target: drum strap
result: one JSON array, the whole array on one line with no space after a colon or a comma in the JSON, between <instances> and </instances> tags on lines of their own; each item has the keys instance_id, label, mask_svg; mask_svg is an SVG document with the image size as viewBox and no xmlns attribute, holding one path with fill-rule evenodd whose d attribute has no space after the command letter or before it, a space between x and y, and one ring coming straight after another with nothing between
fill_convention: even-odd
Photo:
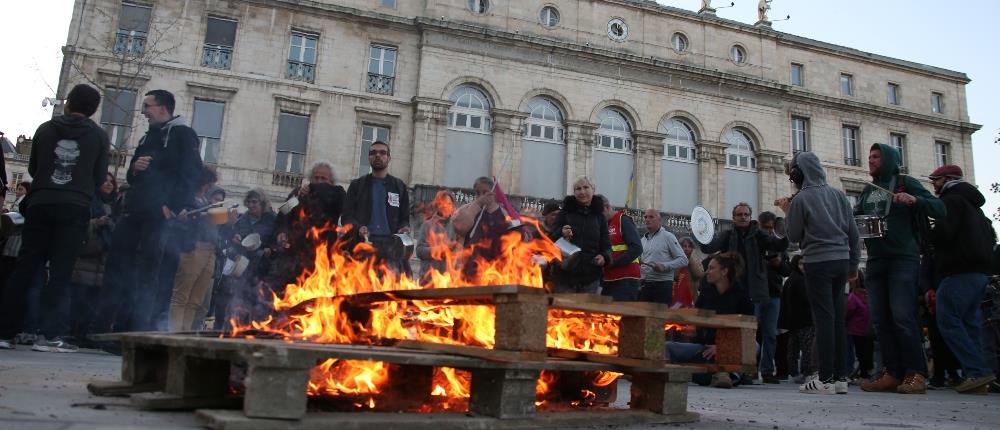
<instances>
[{"instance_id":1,"label":"drum strap","mask_svg":"<svg viewBox=\"0 0 1000 430\"><path fill-rule=\"evenodd\" d=\"M887 218L891 209L893 202L892 196L891 194L886 202L886 206L882 215L883 218ZM892 177L890 181L888 189L894 191L897 183L898 175Z\"/></svg>"}]
</instances>

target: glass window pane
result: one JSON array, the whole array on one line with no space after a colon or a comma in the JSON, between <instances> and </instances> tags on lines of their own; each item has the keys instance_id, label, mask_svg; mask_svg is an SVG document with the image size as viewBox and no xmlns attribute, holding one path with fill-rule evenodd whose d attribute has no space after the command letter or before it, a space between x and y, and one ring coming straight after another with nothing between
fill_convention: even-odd
<instances>
[{"instance_id":1,"label":"glass window pane","mask_svg":"<svg viewBox=\"0 0 1000 430\"><path fill-rule=\"evenodd\" d=\"M377 139L383 142L389 142L389 128L383 127L377 127Z\"/></svg>"},{"instance_id":2,"label":"glass window pane","mask_svg":"<svg viewBox=\"0 0 1000 430\"><path fill-rule=\"evenodd\" d=\"M544 138L547 139L554 139L554 128L552 127L544 127Z\"/></svg>"},{"instance_id":3,"label":"glass window pane","mask_svg":"<svg viewBox=\"0 0 1000 430\"><path fill-rule=\"evenodd\" d=\"M151 8L147 7L123 3L119 21L119 29L129 31L148 32L151 13Z\"/></svg>"},{"instance_id":4,"label":"glass window pane","mask_svg":"<svg viewBox=\"0 0 1000 430\"><path fill-rule=\"evenodd\" d=\"M276 155L275 168L276 171L287 171L288 169L287 165L288 161L288 152L278 151Z\"/></svg>"},{"instance_id":5,"label":"glass window pane","mask_svg":"<svg viewBox=\"0 0 1000 430\"><path fill-rule=\"evenodd\" d=\"M456 121L456 126L463 127L467 126L467 117L469 117L465 114L463 114L459 113L461 114L457 114Z\"/></svg>"},{"instance_id":6,"label":"glass window pane","mask_svg":"<svg viewBox=\"0 0 1000 430\"><path fill-rule=\"evenodd\" d=\"M221 136L225 103L201 100L195 100L194 107L194 113L192 123L192 128L196 131L198 135L213 138L220 138Z\"/></svg>"},{"instance_id":7,"label":"glass window pane","mask_svg":"<svg viewBox=\"0 0 1000 430\"><path fill-rule=\"evenodd\" d=\"M277 146L278 150L305 154L306 150L309 127L309 117L307 116L286 113L282 112L279 119L278 141Z\"/></svg>"},{"instance_id":8,"label":"glass window pane","mask_svg":"<svg viewBox=\"0 0 1000 430\"><path fill-rule=\"evenodd\" d=\"M237 22L231 20L209 17L208 20L205 43L210 44L230 47L234 46Z\"/></svg>"},{"instance_id":9,"label":"glass window pane","mask_svg":"<svg viewBox=\"0 0 1000 430\"><path fill-rule=\"evenodd\" d=\"M479 116L470 116L470 128L479 129L481 129L481 122L482 118Z\"/></svg>"},{"instance_id":10,"label":"glass window pane","mask_svg":"<svg viewBox=\"0 0 1000 430\"><path fill-rule=\"evenodd\" d=\"M532 124L530 128L529 136L534 137L541 137L542 133L541 128L541 126L534 124Z\"/></svg>"},{"instance_id":11,"label":"glass window pane","mask_svg":"<svg viewBox=\"0 0 1000 430\"><path fill-rule=\"evenodd\" d=\"M678 153L681 158L687 159L688 157L688 148L684 147L680 147L678 148L679 152Z\"/></svg>"},{"instance_id":12,"label":"glass window pane","mask_svg":"<svg viewBox=\"0 0 1000 430\"><path fill-rule=\"evenodd\" d=\"M673 157L677 156L677 146L675 145L668 145L667 148L667 155L671 157Z\"/></svg>"},{"instance_id":13,"label":"glass window pane","mask_svg":"<svg viewBox=\"0 0 1000 430\"><path fill-rule=\"evenodd\" d=\"M303 55L302 60L304 63L311 64L315 64L315 49L310 49L306 48Z\"/></svg>"},{"instance_id":14,"label":"glass window pane","mask_svg":"<svg viewBox=\"0 0 1000 430\"><path fill-rule=\"evenodd\" d=\"M123 90L107 89L101 104L102 109L101 124L111 124L131 126L135 110L136 100L136 92L129 90Z\"/></svg>"}]
</instances>

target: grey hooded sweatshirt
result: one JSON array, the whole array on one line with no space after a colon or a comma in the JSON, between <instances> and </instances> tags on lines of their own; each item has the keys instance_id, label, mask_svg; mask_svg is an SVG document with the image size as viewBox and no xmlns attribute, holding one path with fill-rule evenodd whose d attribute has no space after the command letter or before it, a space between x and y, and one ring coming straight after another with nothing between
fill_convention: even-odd
<instances>
[{"instance_id":1,"label":"grey hooded sweatshirt","mask_svg":"<svg viewBox=\"0 0 1000 430\"><path fill-rule=\"evenodd\" d=\"M805 263L815 263L828 261L849 260L851 271L857 271L860 259L860 251L858 230L853 218L852 208L845 193L828 185L825 172L815 154L808 152L800 152L793 159L791 166L800 168L804 178L801 190L793 198L786 218L787 234L790 241L800 243Z\"/></svg>"}]
</instances>

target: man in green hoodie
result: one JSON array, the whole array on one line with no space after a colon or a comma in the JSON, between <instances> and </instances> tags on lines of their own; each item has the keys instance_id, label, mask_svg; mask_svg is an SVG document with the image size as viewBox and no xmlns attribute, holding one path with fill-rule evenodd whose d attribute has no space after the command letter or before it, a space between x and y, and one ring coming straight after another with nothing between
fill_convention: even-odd
<instances>
[{"instance_id":1,"label":"man in green hoodie","mask_svg":"<svg viewBox=\"0 0 1000 430\"><path fill-rule=\"evenodd\" d=\"M855 215L872 215L886 218L886 230L883 236L864 239L868 254L865 278L868 288L870 305L878 336L883 368L878 380L861 385L863 391L893 391L906 394L922 394L926 392L927 365L922 348L922 336L916 317L921 253L914 221L921 217L942 218L946 213L945 205L915 179L899 173L899 154L895 148L884 144L873 144L870 149L868 164L873 184L866 186L854 211Z\"/></svg>"}]
</instances>

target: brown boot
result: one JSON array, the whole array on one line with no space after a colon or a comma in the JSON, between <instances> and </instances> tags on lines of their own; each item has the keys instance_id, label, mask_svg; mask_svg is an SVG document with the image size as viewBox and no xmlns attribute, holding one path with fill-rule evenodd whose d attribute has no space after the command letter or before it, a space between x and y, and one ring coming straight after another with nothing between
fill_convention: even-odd
<instances>
[{"instance_id":1,"label":"brown boot","mask_svg":"<svg viewBox=\"0 0 1000 430\"><path fill-rule=\"evenodd\" d=\"M900 384L900 381L891 374L888 369L883 368L881 374L877 380L870 382L861 383L861 390L868 392L894 392Z\"/></svg>"},{"instance_id":2,"label":"brown boot","mask_svg":"<svg viewBox=\"0 0 1000 430\"><path fill-rule=\"evenodd\" d=\"M902 384L897 387L897 392L903 394L926 394L927 386L926 378L921 373L908 373L904 379Z\"/></svg>"}]
</instances>

